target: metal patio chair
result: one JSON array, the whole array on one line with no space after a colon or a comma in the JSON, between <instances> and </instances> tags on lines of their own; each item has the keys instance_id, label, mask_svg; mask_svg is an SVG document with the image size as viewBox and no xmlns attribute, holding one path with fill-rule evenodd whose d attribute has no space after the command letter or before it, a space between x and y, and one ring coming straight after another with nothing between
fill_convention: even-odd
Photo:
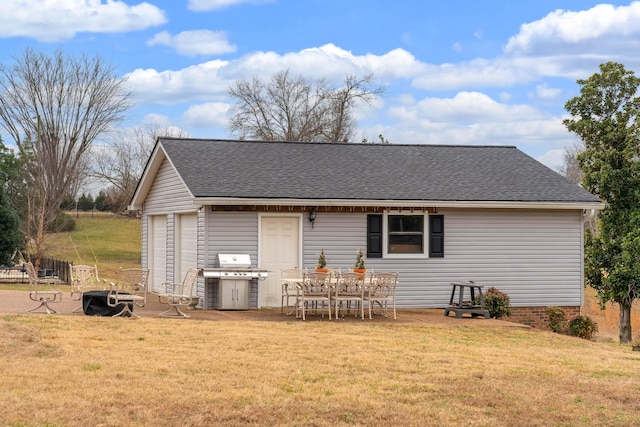
<instances>
[{"instance_id":1,"label":"metal patio chair","mask_svg":"<svg viewBox=\"0 0 640 427\"><path fill-rule=\"evenodd\" d=\"M364 289L365 277L363 273L350 272L346 272L340 274L337 278L333 300L335 307L335 318L339 319L339 312L341 308L349 312L353 306L356 317L360 311L361 318L364 319Z\"/></svg>"},{"instance_id":2,"label":"metal patio chair","mask_svg":"<svg viewBox=\"0 0 640 427\"><path fill-rule=\"evenodd\" d=\"M57 311L50 307L49 304L61 302L63 293L53 287L52 279L40 279L32 263L29 262L24 264L27 274L30 286L29 297L32 300L41 304L28 312L34 312L42 308L44 308L47 314L57 314Z\"/></svg>"},{"instance_id":3,"label":"metal patio chair","mask_svg":"<svg viewBox=\"0 0 640 427\"><path fill-rule=\"evenodd\" d=\"M303 320L306 320L306 312L309 306L314 307L314 311L317 311L317 306L321 304L321 308L327 307L329 318L330 320L332 316L331 297L331 273L313 272L308 272L304 274L302 283L298 284L298 295L296 299L296 317L300 317L300 311ZM324 317L324 313L321 315Z\"/></svg>"},{"instance_id":4,"label":"metal patio chair","mask_svg":"<svg viewBox=\"0 0 640 427\"><path fill-rule=\"evenodd\" d=\"M143 307L146 305L148 286L148 278L149 270L141 268L128 268L126 269L120 268L118 272L116 283L110 283L111 287L107 296L107 305L111 307L117 307L122 305L122 310L111 317L123 316L126 317L141 317L132 312L133 304L138 307Z\"/></svg>"},{"instance_id":5,"label":"metal patio chair","mask_svg":"<svg viewBox=\"0 0 640 427\"><path fill-rule=\"evenodd\" d=\"M192 304L193 294L193 290L198 276L201 270L194 268L190 268L186 273L181 283L166 282L162 284L164 292L158 295L160 303L170 305L171 308L159 314L158 317L183 317L188 318L190 316L183 312L179 307L187 307Z\"/></svg>"},{"instance_id":6,"label":"metal patio chair","mask_svg":"<svg viewBox=\"0 0 640 427\"><path fill-rule=\"evenodd\" d=\"M284 314L286 308L288 310L287 315L292 314L295 307L295 303L298 293L297 284L302 281L307 270L298 268L281 269L281 285L282 289L281 300L281 314ZM291 301L295 302L292 305Z\"/></svg>"},{"instance_id":7,"label":"metal patio chair","mask_svg":"<svg viewBox=\"0 0 640 427\"><path fill-rule=\"evenodd\" d=\"M370 275L370 280L367 286L367 290L364 295L364 301L368 303L369 319L372 319L373 304L378 304L384 317L388 317L387 311L389 303L392 305L393 313L393 318L397 320L396 311L396 292L398 273L383 272Z\"/></svg>"},{"instance_id":8,"label":"metal patio chair","mask_svg":"<svg viewBox=\"0 0 640 427\"><path fill-rule=\"evenodd\" d=\"M81 301L84 293L89 291L104 290L107 288L107 280L99 278L97 266L81 265L70 265L70 275L71 295L71 299L75 301ZM82 305L73 310L74 313L83 309Z\"/></svg>"}]
</instances>

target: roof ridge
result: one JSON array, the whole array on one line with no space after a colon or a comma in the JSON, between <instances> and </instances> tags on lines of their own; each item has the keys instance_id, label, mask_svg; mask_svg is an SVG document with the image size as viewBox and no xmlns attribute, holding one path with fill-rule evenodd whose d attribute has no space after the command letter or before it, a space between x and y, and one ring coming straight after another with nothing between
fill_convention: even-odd
<instances>
[{"instance_id":1,"label":"roof ridge","mask_svg":"<svg viewBox=\"0 0 640 427\"><path fill-rule=\"evenodd\" d=\"M173 141L216 142L241 143L254 144L252 143L268 144L322 145L343 146L369 146L384 147L388 146L399 147L439 147L450 148L454 147L465 148L512 148L517 149L516 145L493 145L485 144L481 145L465 144L429 144L419 143L415 144L407 143L390 143L386 144L376 143L350 142L328 142L306 141L294 141L278 140L274 141L266 140L250 140L236 139L216 138L174 137L169 136L165 137L158 137L158 140Z\"/></svg>"}]
</instances>

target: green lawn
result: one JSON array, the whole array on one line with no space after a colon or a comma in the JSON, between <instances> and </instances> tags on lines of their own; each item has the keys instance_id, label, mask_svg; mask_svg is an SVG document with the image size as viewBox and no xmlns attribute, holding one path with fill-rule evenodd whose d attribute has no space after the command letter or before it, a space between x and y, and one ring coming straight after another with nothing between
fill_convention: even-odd
<instances>
[{"instance_id":1,"label":"green lawn","mask_svg":"<svg viewBox=\"0 0 640 427\"><path fill-rule=\"evenodd\" d=\"M47 237L46 243L46 256L79 264L98 265L100 271L105 275L113 273L120 267L133 267L140 266L141 258L141 222L137 218L107 217L83 218L76 218L76 228L73 232L52 234Z\"/></svg>"}]
</instances>

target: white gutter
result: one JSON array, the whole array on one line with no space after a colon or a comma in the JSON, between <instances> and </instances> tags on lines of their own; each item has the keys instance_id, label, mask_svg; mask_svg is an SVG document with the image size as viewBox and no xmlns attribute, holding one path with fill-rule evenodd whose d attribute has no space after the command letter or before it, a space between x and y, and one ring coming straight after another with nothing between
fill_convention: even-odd
<instances>
[{"instance_id":1,"label":"white gutter","mask_svg":"<svg viewBox=\"0 0 640 427\"><path fill-rule=\"evenodd\" d=\"M566 210L585 209L603 209L605 204L601 202L556 202L492 201L439 201L417 200L413 201L401 200L369 200L347 199L257 199L235 198L204 198L194 198L193 203L198 206L207 205L274 206L302 206L306 207L319 206L385 207L394 208L426 207L447 208L498 208L521 209L562 209Z\"/></svg>"}]
</instances>

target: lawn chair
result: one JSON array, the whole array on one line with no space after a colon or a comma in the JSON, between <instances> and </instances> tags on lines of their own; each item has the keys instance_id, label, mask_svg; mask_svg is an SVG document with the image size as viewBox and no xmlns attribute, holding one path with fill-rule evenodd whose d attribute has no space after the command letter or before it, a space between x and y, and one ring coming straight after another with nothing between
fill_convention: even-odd
<instances>
[{"instance_id":1,"label":"lawn chair","mask_svg":"<svg viewBox=\"0 0 640 427\"><path fill-rule=\"evenodd\" d=\"M364 319L364 287L365 277L363 273L349 272L339 274L336 282L334 298L333 296L335 307L335 318L339 320L339 311L342 306L343 310L350 310L353 305L355 314L356 317L359 311L362 319Z\"/></svg>"},{"instance_id":2,"label":"lawn chair","mask_svg":"<svg viewBox=\"0 0 640 427\"><path fill-rule=\"evenodd\" d=\"M369 319L372 319L372 312L374 303L379 305L383 316L388 317L387 311L388 305L391 304L393 311L393 318L397 320L396 309L396 292L398 273L384 272L369 276L371 279L367 289L364 295L364 299L368 304Z\"/></svg>"},{"instance_id":3,"label":"lawn chair","mask_svg":"<svg viewBox=\"0 0 640 427\"><path fill-rule=\"evenodd\" d=\"M185 275L181 283L176 283L166 282L161 285L164 287L164 293L158 295L160 303L169 305L172 307L158 315L160 317L174 317L179 316L187 318L191 317L179 309L182 307L186 307L192 304L193 296L193 288L201 269L190 268Z\"/></svg>"},{"instance_id":4,"label":"lawn chair","mask_svg":"<svg viewBox=\"0 0 640 427\"><path fill-rule=\"evenodd\" d=\"M322 309L326 305L330 321L332 316L331 297L331 273L315 272L308 272L304 274L302 283L298 284L298 295L296 301L296 317L300 318L300 313L303 320L306 320L306 313L307 309L313 307L317 313L317 307L320 303ZM324 318L324 311L322 315Z\"/></svg>"},{"instance_id":5,"label":"lawn chair","mask_svg":"<svg viewBox=\"0 0 640 427\"><path fill-rule=\"evenodd\" d=\"M307 270L298 268L281 269L281 284L282 288L281 305L281 314L285 314L285 307L287 310L287 315L292 314L295 307L291 302L293 299L294 303L298 295L297 284L303 281L303 277Z\"/></svg>"},{"instance_id":6,"label":"lawn chair","mask_svg":"<svg viewBox=\"0 0 640 427\"><path fill-rule=\"evenodd\" d=\"M111 307L117 307L122 305L122 310L111 317L121 316L126 317L141 317L133 313L132 309L134 304L138 307L143 307L146 305L148 285L148 278L149 270L140 268L130 268L124 269L120 268L116 283L110 283L110 289L107 298L107 305Z\"/></svg>"},{"instance_id":7,"label":"lawn chair","mask_svg":"<svg viewBox=\"0 0 640 427\"><path fill-rule=\"evenodd\" d=\"M79 265L70 265L71 299L75 301L82 301L82 296L85 292L99 290L105 290L107 286L106 280L99 278L98 273L97 266ZM74 313L83 309L82 305L73 310Z\"/></svg>"},{"instance_id":8,"label":"lawn chair","mask_svg":"<svg viewBox=\"0 0 640 427\"><path fill-rule=\"evenodd\" d=\"M62 299L62 292L56 289L52 285L52 279L43 280L38 278L38 276L32 263L29 262L24 264L27 273L30 286L29 298L32 300L40 303L40 305L33 309L29 310L29 312L34 312L42 308L44 308L47 314L58 313L48 305L51 303L59 303Z\"/></svg>"}]
</instances>

